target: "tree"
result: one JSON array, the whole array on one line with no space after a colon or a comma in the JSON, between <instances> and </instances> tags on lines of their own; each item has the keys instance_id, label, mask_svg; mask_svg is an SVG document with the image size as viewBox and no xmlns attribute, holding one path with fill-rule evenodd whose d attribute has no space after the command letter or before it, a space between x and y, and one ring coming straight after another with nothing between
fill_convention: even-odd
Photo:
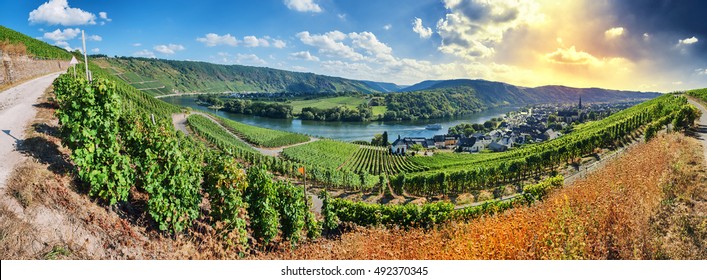
<instances>
[{"instance_id":1,"label":"tree","mask_svg":"<svg viewBox=\"0 0 707 280\"><path fill-rule=\"evenodd\" d=\"M494 122L490 121L486 121L486 123L485 121L483 125L485 127L483 128L490 129L494 127Z\"/></svg>"},{"instance_id":2,"label":"tree","mask_svg":"<svg viewBox=\"0 0 707 280\"><path fill-rule=\"evenodd\" d=\"M380 146L388 146L389 144L388 138L388 134L387 131L384 131L382 135L382 145Z\"/></svg>"},{"instance_id":3,"label":"tree","mask_svg":"<svg viewBox=\"0 0 707 280\"><path fill-rule=\"evenodd\" d=\"M383 135L381 134L375 134L372 140L371 141L371 145L378 146L383 146Z\"/></svg>"},{"instance_id":4,"label":"tree","mask_svg":"<svg viewBox=\"0 0 707 280\"><path fill-rule=\"evenodd\" d=\"M420 144L413 144L409 149L413 151L418 152L424 149L424 147Z\"/></svg>"}]
</instances>

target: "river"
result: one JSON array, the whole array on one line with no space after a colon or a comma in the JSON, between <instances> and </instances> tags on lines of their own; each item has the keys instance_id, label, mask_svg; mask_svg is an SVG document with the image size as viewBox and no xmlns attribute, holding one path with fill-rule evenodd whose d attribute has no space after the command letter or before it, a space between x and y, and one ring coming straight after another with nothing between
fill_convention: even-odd
<instances>
[{"instance_id":1,"label":"river","mask_svg":"<svg viewBox=\"0 0 707 280\"><path fill-rule=\"evenodd\" d=\"M430 138L437 134L445 134L449 128L462 123L482 123L493 118L503 116L507 113L519 109L515 107L503 107L486 110L481 112L452 118L408 121L341 122L303 121L299 119L274 119L248 115L236 114L213 110L197 104L194 96L174 96L161 98L161 100L177 105L210 112L216 115L240 122L256 126L311 135L345 141L352 141L359 140L370 141L375 134L380 134L387 130L391 142L399 135L403 137L421 137ZM441 124L442 130L428 130L424 127L429 124Z\"/></svg>"}]
</instances>

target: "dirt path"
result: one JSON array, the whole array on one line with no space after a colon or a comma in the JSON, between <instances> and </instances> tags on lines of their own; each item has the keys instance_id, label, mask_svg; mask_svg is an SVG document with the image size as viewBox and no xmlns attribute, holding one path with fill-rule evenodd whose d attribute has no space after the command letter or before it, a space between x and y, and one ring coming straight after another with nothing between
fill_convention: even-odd
<instances>
[{"instance_id":1,"label":"dirt path","mask_svg":"<svg viewBox=\"0 0 707 280\"><path fill-rule=\"evenodd\" d=\"M215 92L190 92L188 93L179 93L169 94L156 96L154 97L158 99L162 98L180 96L196 95L209 94L227 94L230 92L223 92L219 93ZM163 87L160 88L164 88L164 85Z\"/></svg>"},{"instance_id":2,"label":"dirt path","mask_svg":"<svg viewBox=\"0 0 707 280\"><path fill-rule=\"evenodd\" d=\"M704 155L707 160L707 110L704 105L696 101L689 97L688 102L698 108L702 113L701 118L697 122L697 127L695 131L696 135L696 139L700 140L704 151Z\"/></svg>"},{"instance_id":3,"label":"dirt path","mask_svg":"<svg viewBox=\"0 0 707 280\"><path fill-rule=\"evenodd\" d=\"M245 143L262 154L275 157L278 157L284 148L292 147L309 143L320 140L319 139L311 136L309 141L275 148L263 148L255 146L240 138L240 137L221 125L220 123L207 114L196 112L192 112L192 114L197 114L208 118L237 139ZM190 133L187 127L187 121L188 113L172 114L172 120L174 127L188 135ZM307 192L312 202L311 209L312 210L317 213L321 213L322 201L317 195Z\"/></svg>"},{"instance_id":4,"label":"dirt path","mask_svg":"<svg viewBox=\"0 0 707 280\"><path fill-rule=\"evenodd\" d=\"M173 114L172 117L172 122L174 126L177 130L181 131L187 135L189 135L189 131L187 129L187 114L181 113L179 114Z\"/></svg>"},{"instance_id":5,"label":"dirt path","mask_svg":"<svg viewBox=\"0 0 707 280\"><path fill-rule=\"evenodd\" d=\"M24 139L26 126L34 117L36 113L35 105L37 100L58 76L61 73L54 73L34 79L6 90L0 93L0 158L0 192L4 192L7 179L16 164L20 162L24 157L21 153L16 150L16 144Z\"/></svg>"}]
</instances>

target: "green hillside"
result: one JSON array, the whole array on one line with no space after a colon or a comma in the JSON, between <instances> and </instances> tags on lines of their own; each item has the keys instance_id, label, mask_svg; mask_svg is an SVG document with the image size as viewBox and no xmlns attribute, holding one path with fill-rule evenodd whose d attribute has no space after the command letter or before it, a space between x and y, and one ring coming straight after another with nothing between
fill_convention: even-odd
<instances>
[{"instance_id":1,"label":"green hillside","mask_svg":"<svg viewBox=\"0 0 707 280\"><path fill-rule=\"evenodd\" d=\"M58 47L50 45L42 41L33 38L8 28L0 25L0 47L3 51L11 45L17 45L20 43L26 47L26 54L38 57L46 58L67 59L67 60L71 58L71 54L67 51Z\"/></svg>"},{"instance_id":2,"label":"green hillside","mask_svg":"<svg viewBox=\"0 0 707 280\"><path fill-rule=\"evenodd\" d=\"M521 87L505 83L480 80L459 79L461 80L431 81L425 81L407 88L408 92L390 94L386 96L387 111L384 119L389 120L399 119L434 118L447 117L480 111L492 107L508 105L522 106L530 104L551 103L578 103L580 96L584 102L592 103L599 102L615 102L641 100L645 100L657 97L660 93L610 90L595 88L574 88L562 86L545 86L533 88Z\"/></svg>"},{"instance_id":3,"label":"green hillside","mask_svg":"<svg viewBox=\"0 0 707 280\"><path fill-rule=\"evenodd\" d=\"M122 57L118 58L96 57L93 62L141 90L155 96L170 94L177 92L208 92L212 93L231 92L260 92L275 93L279 92L302 93L358 92L370 93L379 91L364 82L335 77L287 71L268 68L237 65L222 65L203 62L179 61L156 59Z\"/></svg>"}]
</instances>

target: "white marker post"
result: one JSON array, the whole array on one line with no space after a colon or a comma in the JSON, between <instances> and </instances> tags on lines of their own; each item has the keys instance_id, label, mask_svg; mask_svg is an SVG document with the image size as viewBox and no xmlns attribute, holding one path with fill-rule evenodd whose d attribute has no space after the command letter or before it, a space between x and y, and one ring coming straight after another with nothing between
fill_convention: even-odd
<instances>
[{"instance_id":1,"label":"white marker post","mask_svg":"<svg viewBox=\"0 0 707 280\"><path fill-rule=\"evenodd\" d=\"M84 30L82 30L82 38L83 44L84 60L86 73L86 77L87 81L91 81L89 77L89 71L88 67L87 54L86 48L85 35Z\"/></svg>"},{"instance_id":2,"label":"white marker post","mask_svg":"<svg viewBox=\"0 0 707 280\"><path fill-rule=\"evenodd\" d=\"M74 57L76 56L72 56L72 58L69 64L69 65L73 67L73 75L75 79L76 77L76 66L74 65L78 64L78 62L76 58Z\"/></svg>"}]
</instances>

